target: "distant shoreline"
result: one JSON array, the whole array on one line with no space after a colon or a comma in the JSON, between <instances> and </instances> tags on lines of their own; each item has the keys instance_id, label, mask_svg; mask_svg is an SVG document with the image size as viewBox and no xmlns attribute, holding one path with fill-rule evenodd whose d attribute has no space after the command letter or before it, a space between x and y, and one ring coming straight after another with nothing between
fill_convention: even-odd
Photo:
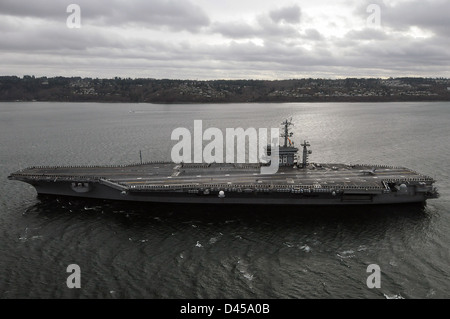
<instances>
[{"instance_id":1,"label":"distant shoreline","mask_svg":"<svg viewBox=\"0 0 450 319\"><path fill-rule=\"evenodd\" d=\"M60 101L56 100L37 100L33 101L25 100L0 100L0 103L45 103L43 102L52 103L94 103L117 104L121 103L134 104L144 104L167 105L183 104L184 105L209 104L219 104L223 105L230 104L278 104L283 103L287 104L292 103L292 104L301 103L310 103L314 104L325 103L393 103L416 102L418 103L423 102L450 102L450 98L446 99L427 99L405 100L353 100L343 101L339 100L309 101L239 101L235 101L229 102L225 101L217 102L213 101L197 102L152 102L148 101L144 102L124 101L112 101L90 100L71 101L63 100Z\"/></svg>"},{"instance_id":2,"label":"distant shoreline","mask_svg":"<svg viewBox=\"0 0 450 319\"><path fill-rule=\"evenodd\" d=\"M56 102L143 103L168 104L196 104L259 103L318 103L385 102L413 102L450 101L450 79L442 78L400 78L378 79L357 79L353 78L332 80L328 79L299 79L270 81L266 80L211 80L207 81L154 79L98 79L75 77L55 77L51 78L43 77L25 76L21 78L14 76L0 76L0 102L29 101Z\"/></svg>"}]
</instances>

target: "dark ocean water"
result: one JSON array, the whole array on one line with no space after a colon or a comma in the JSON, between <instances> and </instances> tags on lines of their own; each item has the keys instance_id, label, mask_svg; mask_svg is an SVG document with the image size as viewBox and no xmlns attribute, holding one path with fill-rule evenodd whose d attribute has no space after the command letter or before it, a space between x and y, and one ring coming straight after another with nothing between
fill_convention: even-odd
<instances>
[{"instance_id":1,"label":"dark ocean water","mask_svg":"<svg viewBox=\"0 0 450 319\"><path fill-rule=\"evenodd\" d=\"M19 103L0 103L0 298L391 298L397 296L405 298L450 298L450 137L450 102L418 103L359 103L179 105L67 103ZM311 162L369 163L405 166L435 178L441 195L439 199L429 200L427 205L338 208L270 207L224 207L138 204L56 198L37 198L34 188L24 183L7 180L8 173L33 165L71 165L120 164L138 162L140 149L145 160L170 160L170 150L175 143L169 139L175 127L192 128L195 119L202 119L204 128L276 127L287 117L294 121L294 141L308 139L312 145ZM69 289L66 284L68 264L78 264L81 269L81 289ZM366 284L367 268L372 263L381 267L381 289L369 289Z\"/></svg>"}]
</instances>

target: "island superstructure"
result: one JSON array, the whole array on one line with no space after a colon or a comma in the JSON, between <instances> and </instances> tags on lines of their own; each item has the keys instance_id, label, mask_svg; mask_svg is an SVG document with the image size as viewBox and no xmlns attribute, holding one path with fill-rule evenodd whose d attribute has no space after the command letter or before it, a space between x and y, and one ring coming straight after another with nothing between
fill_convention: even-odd
<instances>
[{"instance_id":1,"label":"island superstructure","mask_svg":"<svg viewBox=\"0 0 450 319\"><path fill-rule=\"evenodd\" d=\"M293 134L288 130L292 123L287 120L282 123L283 127L281 136L284 143L279 148L279 170L273 174L261 174L261 167L268 163L241 163L188 163L156 162L111 166L34 166L12 173L8 179L22 181L34 186L38 194L127 201L170 203L214 204L289 205L337 205L423 203L428 199L438 197L434 179L404 167L364 164L309 163L310 143L305 140L302 144L301 161L297 157L298 149L291 140ZM271 156L271 150L268 145L267 154Z\"/></svg>"}]
</instances>

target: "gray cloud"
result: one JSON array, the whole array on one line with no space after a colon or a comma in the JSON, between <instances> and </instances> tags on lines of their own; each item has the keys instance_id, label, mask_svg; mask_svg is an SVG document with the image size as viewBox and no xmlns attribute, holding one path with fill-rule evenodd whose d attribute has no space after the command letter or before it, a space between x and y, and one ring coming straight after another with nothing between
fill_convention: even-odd
<instances>
[{"instance_id":1,"label":"gray cloud","mask_svg":"<svg viewBox=\"0 0 450 319\"><path fill-rule=\"evenodd\" d=\"M37 0L26 3L20 0L1 0L0 5L0 68L3 74L72 75L100 77L111 76L177 78L275 78L355 76L359 77L416 75L421 76L450 76L449 61L450 36L444 30L450 30L449 22L444 18L448 5L442 1L422 0L429 6L424 6L417 0L401 1L395 6L385 5L380 0L382 24L381 28L359 27L354 30L345 29L345 34L336 35L328 33L325 26L335 24L331 29L340 27L342 20L322 20L317 24L307 16L303 18L300 6L287 4L276 9L265 8L246 15L245 20L239 16L214 14L190 0L110 1ZM82 28L69 30L65 25L67 16L66 7L70 2L78 2L82 11ZM369 0L347 16L363 23L368 15L366 11L367 5L375 1ZM424 38L416 37L407 32L412 25L433 32L433 36Z\"/></svg>"},{"instance_id":2,"label":"gray cloud","mask_svg":"<svg viewBox=\"0 0 450 319\"><path fill-rule=\"evenodd\" d=\"M2 0L0 3L0 11L2 15L6 15L24 17L54 18L61 17L63 20L66 13L66 8L69 4L74 2L67 1L41 0L32 1L16 0ZM99 10L101 6L100 7L94 4L90 10Z\"/></svg>"},{"instance_id":3,"label":"gray cloud","mask_svg":"<svg viewBox=\"0 0 450 319\"><path fill-rule=\"evenodd\" d=\"M228 38L234 39L238 39L259 38L264 39L276 37L281 41L287 38L294 38L299 36L299 30L289 25L281 25L275 24L265 16L261 16L255 26L248 23L238 21L224 22L217 22L213 23L210 30L214 33L218 33Z\"/></svg>"},{"instance_id":4,"label":"gray cloud","mask_svg":"<svg viewBox=\"0 0 450 319\"><path fill-rule=\"evenodd\" d=\"M0 11L2 15L8 15L22 17L30 17L44 19L51 19L64 23L69 15L66 11L67 6L74 2L80 6L82 22L97 25L113 26L129 24L158 27L165 27L176 31L187 30L193 32L198 32L201 27L209 26L210 21L203 9L188 0L154 0L150 1L142 0L127 1L123 0L98 0L94 1L84 0L38 0L34 1L16 0L2 0L0 3Z\"/></svg>"},{"instance_id":5,"label":"gray cloud","mask_svg":"<svg viewBox=\"0 0 450 319\"><path fill-rule=\"evenodd\" d=\"M415 26L432 31L442 36L449 37L450 21L449 17L450 11L450 1L434 0L413 0L413 1L402 3L392 7L388 7L383 14L384 19L389 26L401 28L406 28L410 26Z\"/></svg>"},{"instance_id":6,"label":"gray cloud","mask_svg":"<svg viewBox=\"0 0 450 319\"><path fill-rule=\"evenodd\" d=\"M211 32L220 34L226 37L234 39L248 38L252 38L258 36L262 34L261 30L253 26L248 23L241 21L229 21L227 22L214 22L211 26Z\"/></svg>"},{"instance_id":7,"label":"gray cloud","mask_svg":"<svg viewBox=\"0 0 450 319\"><path fill-rule=\"evenodd\" d=\"M412 26L431 31L442 36L448 37L450 28L450 20L448 16L450 12L450 1L444 0L412 0L390 4L389 2L378 0L364 0L356 8L355 13L363 17L367 16L366 9L369 4L376 4L380 6L381 20L381 26L386 27L393 28L397 30L407 30Z\"/></svg>"},{"instance_id":8,"label":"gray cloud","mask_svg":"<svg viewBox=\"0 0 450 319\"><path fill-rule=\"evenodd\" d=\"M303 36L304 38L310 40L319 41L324 39L323 35L315 29L306 29Z\"/></svg>"},{"instance_id":9,"label":"gray cloud","mask_svg":"<svg viewBox=\"0 0 450 319\"><path fill-rule=\"evenodd\" d=\"M300 7L298 5L294 4L294 5L270 11L269 14L270 18L276 23L284 22L293 24L297 24L300 23L301 11Z\"/></svg>"},{"instance_id":10,"label":"gray cloud","mask_svg":"<svg viewBox=\"0 0 450 319\"><path fill-rule=\"evenodd\" d=\"M359 30L352 30L347 33L344 37L344 39L346 39L354 41L372 41L376 40L379 41L388 39L390 37L386 32L381 29L372 28L370 27L366 27L366 28Z\"/></svg>"},{"instance_id":11,"label":"gray cloud","mask_svg":"<svg viewBox=\"0 0 450 319\"><path fill-rule=\"evenodd\" d=\"M212 24L211 31L233 39L243 39L257 37L264 39L268 38L277 37L280 39L299 37L300 33L298 27L291 24L296 24L300 22L300 8L296 5L292 6L286 7L268 12L268 13L257 15L254 23L239 21L216 22ZM279 22L288 22L286 25Z\"/></svg>"}]
</instances>

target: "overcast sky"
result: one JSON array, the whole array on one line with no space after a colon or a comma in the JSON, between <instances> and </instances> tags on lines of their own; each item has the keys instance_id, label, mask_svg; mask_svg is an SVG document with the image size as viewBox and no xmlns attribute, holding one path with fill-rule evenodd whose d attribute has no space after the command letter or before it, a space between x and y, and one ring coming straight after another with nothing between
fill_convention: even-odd
<instances>
[{"instance_id":1,"label":"overcast sky","mask_svg":"<svg viewBox=\"0 0 450 319\"><path fill-rule=\"evenodd\" d=\"M450 77L450 0L336 0L332 1L314 0L309 1L281 0L35 0L0 0L0 75L73 76L109 78L116 76L136 78L209 79L282 79L311 77L316 78L423 76L428 77ZM69 28L66 21L77 23L66 9L70 3L78 4L81 10L80 28Z\"/></svg>"}]
</instances>

